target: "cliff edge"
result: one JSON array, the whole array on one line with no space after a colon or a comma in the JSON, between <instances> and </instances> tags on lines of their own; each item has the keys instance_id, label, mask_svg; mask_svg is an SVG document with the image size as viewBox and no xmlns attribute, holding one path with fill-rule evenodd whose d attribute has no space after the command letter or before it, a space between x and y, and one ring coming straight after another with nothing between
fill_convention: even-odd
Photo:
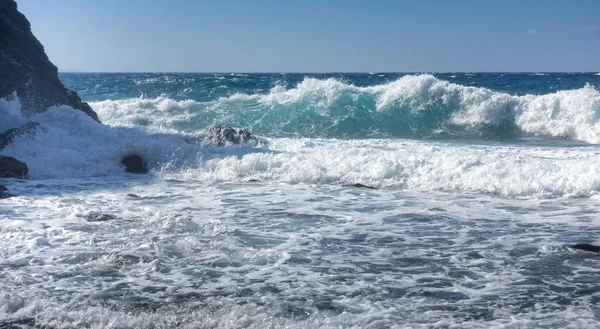
<instances>
[{"instance_id":1,"label":"cliff edge","mask_svg":"<svg viewBox=\"0 0 600 329\"><path fill-rule=\"evenodd\" d=\"M16 92L21 104L21 111L25 114L31 114L45 111L48 107L58 105L66 105L84 112L98 122L98 116L89 105L81 100L77 93L66 88L59 79L57 67L52 64L45 53L43 46L32 33L30 23L23 14L18 11L16 2L12 0L0 0L0 98L4 98Z\"/></svg>"}]
</instances>

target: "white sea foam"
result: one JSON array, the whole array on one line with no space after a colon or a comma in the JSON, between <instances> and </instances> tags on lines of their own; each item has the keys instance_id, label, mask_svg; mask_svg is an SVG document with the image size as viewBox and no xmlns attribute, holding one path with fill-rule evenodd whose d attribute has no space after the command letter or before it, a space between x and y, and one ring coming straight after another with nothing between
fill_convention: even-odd
<instances>
[{"instance_id":1,"label":"white sea foam","mask_svg":"<svg viewBox=\"0 0 600 329\"><path fill-rule=\"evenodd\" d=\"M271 152L248 153L242 157L234 155L205 159L198 167L175 175L189 179L234 181L253 179L291 183L350 185L357 183L383 188L421 190L452 190L485 193L517 198L526 197L590 196L597 194L600 183L600 166L598 162L599 151L594 148L559 148L492 146L471 146L407 141L397 142L386 140L347 141L274 139L270 143Z\"/></svg>"},{"instance_id":2,"label":"white sea foam","mask_svg":"<svg viewBox=\"0 0 600 329\"><path fill-rule=\"evenodd\" d=\"M0 282L0 325L33 324L37 327L141 328L198 327L225 328L389 328L416 327L506 328L539 327L564 328L596 327L593 277L600 265L597 258L564 248L564 244L593 237L599 223L595 203L576 200L506 200L482 196L476 198L453 193L422 193L364 190L343 187L257 183L246 184L181 181L124 180L120 177L89 180L41 180L33 184L23 182L12 185L21 196L0 202L0 268L4 277ZM89 222L84 218L91 210L119 216L109 222ZM125 193L136 193L140 198L128 198Z\"/></svg>"}]
</instances>

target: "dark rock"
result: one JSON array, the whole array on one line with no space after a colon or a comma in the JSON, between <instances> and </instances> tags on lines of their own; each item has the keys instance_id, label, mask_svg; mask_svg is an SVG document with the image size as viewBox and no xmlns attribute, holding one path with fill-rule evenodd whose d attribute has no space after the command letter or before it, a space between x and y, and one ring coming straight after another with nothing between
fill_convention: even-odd
<instances>
[{"instance_id":1,"label":"dark rock","mask_svg":"<svg viewBox=\"0 0 600 329\"><path fill-rule=\"evenodd\" d=\"M12 0L0 0L0 99L8 96L15 92L19 98L22 111L29 111L25 114L31 114L45 111L48 107L58 105L67 105L82 111L99 122L98 116L87 103L81 101L80 97L73 91L66 89L58 77L58 69L49 60L42 45L32 33L30 23L25 16L18 11L16 2Z\"/></svg>"},{"instance_id":2,"label":"dark rock","mask_svg":"<svg viewBox=\"0 0 600 329\"><path fill-rule=\"evenodd\" d=\"M138 198L140 197L136 194L131 193L126 195L126 196L133 198Z\"/></svg>"},{"instance_id":3,"label":"dark rock","mask_svg":"<svg viewBox=\"0 0 600 329\"><path fill-rule=\"evenodd\" d=\"M574 244L576 245L571 245L568 247L575 249L594 252L600 252L600 246L589 244Z\"/></svg>"},{"instance_id":4,"label":"dark rock","mask_svg":"<svg viewBox=\"0 0 600 329\"><path fill-rule=\"evenodd\" d=\"M258 139L248 131L244 129L228 127L220 126L214 126L205 131L206 137L207 140L219 146L223 146L229 144L237 144L244 143L252 141L258 141Z\"/></svg>"},{"instance_id":5,"label":"dark rock","mask_svg":"<svg viewBox=\"0 0 600 329\"><path fill-rule=\"evenodd\" d=\"M122 160L121 163L125 166L125 170L126 172L135 173L147 173L148 171L147 165L145 161L139 156L134 154L134 155L125 156Z\"/></svg>"},{"instance_id":6,"label":"dark rock","mask_svg":"<svg viewBox=\"0 0 600 329\"><path fill-rule=\"evenodd\" d=\"M358 183L355 184L354 184L351 186L358 188L377 189L378 188L370 186L369 186Z\"/></svg>"},{"instance_id":7,"label":"dark rock","mask_svg":"<svg viewBox=\"0 0 600 329\"><path fill-rule=\"evenodd\" d=\"M117 219L118 217L114 215L97 213L90 213L90 214L84 217L87 221L92 222L102 222L106 221L113 220Z\"/></svg>"},{"instance_id":8,"label":"dark rock","mask_svg":"<svg viewBox=\"0 0 600 329\"><path fill-rule=\"evenodd\" d=\"M17 138L21 136L30 134L35 133L40 124L36 122L30 122L18 128L10 129L3 133L0 133L0 150L2 149L11 143Z\"/></svg>"},{"instance_id":9,"label":"dark rock","mask_svg":"<svg viewBox=\"0 0 600 329\"><path fill-rule=\"evenodd\" d=\"M260 180L256 179L251 179L246 182L260 182Z\"/></svg>"},{"instance_id":10,"label":"dark rock","mask_svg":"<svg viewBox=\"0 0 600 329\"><path fill-rule=\"evenodd\" d=\"M1 185L0 186L0 199L4 199L9 198L15 196L7 192L7 188L5 186Z\"/></svg>"},{"instance_id":11,"label":"dark rock","mask_svg":"<svg viewBox=\"0 0 600 329\"><path fill-rule=\"evenodd\" d=\"M11 178L25 178L28 173L28 168L26 164L12 157L4 156L0 156L0 177Z\"/></svg>"}]
</instances>

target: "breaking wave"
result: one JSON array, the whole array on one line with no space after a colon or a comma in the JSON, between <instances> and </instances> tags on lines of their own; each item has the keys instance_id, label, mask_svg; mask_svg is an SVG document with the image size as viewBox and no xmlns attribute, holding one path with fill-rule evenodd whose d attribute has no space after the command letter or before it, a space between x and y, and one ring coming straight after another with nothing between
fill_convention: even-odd
<instances>
[{"instance_id":1,"label":"breaking wave","mask_svg":"<svg viewBox=\"0 0 600 329\"><path fill-rule=\"evenodd\" d=\"M126 154L136 153L146 159L154 174L167 178L242 182L252 180L268 182L349 185L358 183L379 188L427 191L459 191L489 194L512 198L547 197L596 197L600 188L600 166L597 147L580 144L568 147L491 142L423 141L418 138L435 137L461 138L472 137L508 137L526 135L566 138L592 143L600 143L600 94L593 86L543 95L515 96L482 88L467 87L439 80L429 75L405 76L392 83L370 87L358 87L333 79L322 80L307 78L292 89L276 87L264 94L236 94L210 102L178 101L167 98L109 100L91 104L105 124L99 124L83 113L65 106L53 107L43 113L28 117L21 116L18 97L0 101L0 116L7 119L0 124L0 130L16 127L28 121L41 122L37 134L23 137L2 150L2 154L16 157L29 165L31 179L86 177L124 174L119 160ZM224 124L247 128L260 136L270 139L269 146L248 144L220 148L196 142L203 129L215 124ZM411 140L390 139L385 136L415 138ZM344 140L348 137L378 137Z\"/></svg>"},{"instance_id":2,"label":"breaking wave","mask_svg":"<svg viewBox=\"0 0 600 329\"><path fill-rule=\"evenodd\" d=\"M290 90L278 85L265 94L237 94L205 102L190 100L179 101L164 97L99 101L91 104L105 123L121 126L153 126L187 132L194 132L216 124L222 124L248 128L254 132L272 137L373 138L409 138L422 139L441 138L445 139L466 138L502 139L529 136L576 140L588 143L600 143L600 92L593 86L589 84L579 89L567 90L541 95L516 96L484 88L465 86L438 79L431 75L408 75L390 83L367 87L358 87L333 78L325 79L306 78Z\"/></svg>"}]
</instances>

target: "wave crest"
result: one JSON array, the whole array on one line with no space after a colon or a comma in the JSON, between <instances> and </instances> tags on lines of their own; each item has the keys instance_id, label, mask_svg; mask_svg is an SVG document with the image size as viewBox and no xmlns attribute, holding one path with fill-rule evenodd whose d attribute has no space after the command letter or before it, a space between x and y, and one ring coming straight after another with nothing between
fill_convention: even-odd
<instances>
[{"instance_id":1,"label":"wave crest","mask_svg":"<svg viewBox=\"0 0 600 329\"><path fill-rule=\"evenodd\" d=\"M112 125L149 125L189 132L195 132L213 125L228 125L248 128L256 133L276 137L366 138L375 137L434 138L497 138L518 137L524 135L577 140L589 143L600 143L600 92L589 84L580 89L559 91L552 94L516 96L484 88L461 85L438 79L431 75L408 75L390 83L367 87L358 87L333 78L327 79L306 78L289 90L278 84L265 94L236 94L206 102L199 102L192 100L178 101L167 98L111 100L91 104L104 121Z\"/></svg>"}]
</instances>

